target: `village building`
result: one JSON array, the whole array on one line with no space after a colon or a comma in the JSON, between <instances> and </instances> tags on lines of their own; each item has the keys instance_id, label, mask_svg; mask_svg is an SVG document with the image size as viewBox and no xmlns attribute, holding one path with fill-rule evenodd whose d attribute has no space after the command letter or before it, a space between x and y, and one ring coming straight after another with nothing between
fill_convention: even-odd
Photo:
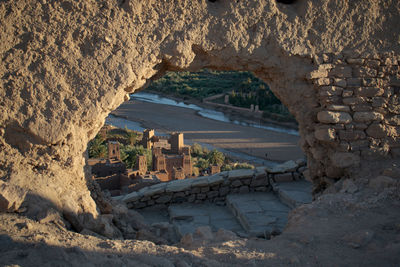
<instances>
[{"instance_id":1,"label":"village building","mask_svg":"<svg viewBox=\"0 0 400 267\"><path fill-rule=\"evenodd\" d=\"M167 142L170 144L170 150L159 146L154 146L152 150L153 158L153 171L164 171L167 173L167 177L160 177L160 181L169 181L179 179L184 179L192 175L192 164L190 152L190 147L184 145L184 139L182 133L173 133Z\"/></svg>"},{"instance_id":2,"label":"village building","mask_svg":"<svg viewBox=\"0 0 400 267\"><path fill-rule=\"evenodd\" d=\"M182 133L174 133L169 137L159 136L155 136L154 130L148 129L143 132L143 137L140 143L146 148L152 150L152 169L148 170L148 163L145 155L138 155L136 159L135 169L127 169L125 165L121 160L120 145L119 141L108 141L107 146L108 150L107 159L93 158L87 160L90 167L93 178L100 186L102 190L107 190L114 196L138 190L145 186L148 186L156 183L188 178L192 176L192 164L190 151L190 147L184 144L184 138ZM110 128L108 126L102 128L101 134L106 136Z\"/></svg>"}]
</instances>

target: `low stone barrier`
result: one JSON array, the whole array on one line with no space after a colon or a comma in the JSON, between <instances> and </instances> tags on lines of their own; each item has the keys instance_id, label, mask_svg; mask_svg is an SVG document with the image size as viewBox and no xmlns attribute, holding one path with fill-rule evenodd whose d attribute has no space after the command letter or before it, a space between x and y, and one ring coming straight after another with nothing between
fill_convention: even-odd
<instances>
[{"instance_id":1,"label":"low stone barrier","mask_svg":"<svg viewBox=\"0 0 400 267\"><path fill-rule=\"evenodd\" d=\"M223 172L209 176L199 177L192 179L175 180L170 182L162 183L143 188L140 190L123 196L113 197L113 199L120 200L126 203L129 208L138 209L155 205L167 205L173 203L189 202L190 203L201 203L205 201L225 203L226 196L231 193L244 193L257 191L258 192L268 191L271 189L265 167L260 167L253 169L243 169Z\"/></svg>"}]
</instances>

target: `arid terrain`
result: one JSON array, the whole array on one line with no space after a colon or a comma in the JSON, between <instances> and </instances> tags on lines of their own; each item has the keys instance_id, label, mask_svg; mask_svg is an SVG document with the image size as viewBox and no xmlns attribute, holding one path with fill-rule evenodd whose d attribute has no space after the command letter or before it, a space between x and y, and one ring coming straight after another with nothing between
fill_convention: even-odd
<instances>
[{"instance_id":1,"label":"arid terrain","mask_svg":"<svg viewBox=\"0 0 400 267\"><path fill-rule=\"evenodd\" d=\"M10 214L4 213L0 215L0 244L1 266L161 266L308 266L400 266L400 187L387 189L375 196L367 185L348 183L340 191L333 194L326 194L316 201L293 210L290 215L290 222L283 234L270 240L254 238L249 239L223 240L216 238L209 241L201 241L186 245L180 243L172 245L157 245L151 241L135 240L111 240L92 232L78 233L66 230L63 226L64 220L52 213L38 221L27 218L24 214ZM141 216L136 216L134 220L139 221ZM360 180L365 183L366 179Z\"/></svg>"}]
</instances>

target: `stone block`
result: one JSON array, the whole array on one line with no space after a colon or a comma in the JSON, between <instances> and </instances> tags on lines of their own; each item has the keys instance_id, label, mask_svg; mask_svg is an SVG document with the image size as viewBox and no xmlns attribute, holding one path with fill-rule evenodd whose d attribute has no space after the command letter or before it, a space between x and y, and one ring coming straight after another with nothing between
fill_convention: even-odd
<instances>
[{"instance_id":1,"label":"stone block","mask_svg":"<svg viewBox=\"0 0 400 267\"><path fill-rule=\"evenodd\" d=\"M242 182L238 179L233 181L232 180L231 186L234 187L238 187L242 186Z\"/></svg>"},{"instance_id":2,"label":"stone block","mask_svg":"<svg viewBox=\"0 0 400 267\"><path fill-rule=\"evenodd\" d=\"M350 112L350 108L349 106L341 105L330 105L326 108L331 111L335 111Z\"/></svg>"},{"instance_id":3,"label":"stone block","mask_svg":"<svg viewBox=\"0 0 400 267\"><path fill-rule=\"evenodd\" d=\"M204 193L200 193L196 195L196 199L201 200L202 200L206 199L207 195Z\"/></svg>"},{"instance_id":4,"label":"stone block","mask_svg":"<svg viewBox=\"0 0 400 267\"><path fill-rule=\"evenodd\" d=\"M315 70L311 72L310 73L307 77L309 79L313 79L326 78L328 75L328 71L326 70Z\"/></svg>"},{"instance_id":5,"label":"stone block","mask_svg":"<svg viewBox=\"0 0 400 267\"><path fill-rule=\"evenodd\" d=\"M332 128L323 128L321 129L317 129L314 133L316 139L320 141L327 142L331 142L335 140L336 138L336 130Z\"/></svg>"},{"instance_id":6,"label":"stone block","mask_svg":"<svg viewBox=\"0 0 400 267\"><path fill-rule=\"evenodd\" d=\"M327 78L318 78L320 79L316 79L314 82L314 84L319 85L317 86L330 85L331 83L331 79Z\"/></svg>"},{"instance_id":7,"label":"stone block","mask_svg":"<svg viewBox=\"0 0 400 267\"><path fill-rule=\"evenodd\" d=\"M134 202L142 198L143 196L144 195L137 193L139 192L133 192L128 194L121 200L126 203L130 202Z\"/></svg>"},{"instance_id":8,"label":"stone block","mask_svg":"<svg viewBox=\"0 0 400 267\"><path fill-rule=\"evenodd\" d=\"M195 201L196 197L196 195L194 194L192 194L188 196L187 200L189 203L193 203Z\"/></svg>"},{"instance_id":9,"label":"stone block","mask_svg":"<svg viewBox=\"0 0 400 267\"><path fill-rule=\"evenodd\" d=\"M360 130L364 130L368 128L368 125L364 123L356 123L355 125L355 129Z\"/></svg>"},{"instance_id":10,"label":"stone block","mask_svg":"<svg viewBox=\"0 0 400 267\"><path fill-rule=\"evenodd\" d=\"M346 87L347 85L347 83L345 79L337 78L335 78L334 81L334 85L337 86L342 87Z\"/></svg>"},{"instance_id":11,"label":"stone block","mask_svg":"<svg viewBox=\"0 0 400 267\"><path fill-rule=\"evenodd\" d=\"M250 185L250 187L257 187L264 186L268 185L268 181L266 175L264 178L258 179L253 179Z\"/></svg>"},{"instance_id":12,"label":"stone block","mask_svg":"<svg viewBox=\"0 0 400 267\"><path fill-rule=\"evenodd\" d=\"M345 152L336 152L330 156L330 159L333 165L339 168L345 168L353 166L359 165L360 161L360 156L357 155L357 154Z\"/></svg>"},{"instance_id":13,"label":"stone block","mask_svg":"<svg viewBox=\"0 0 400 267\"><path fill-rule=\"evenodd\" d=\"M167 194L163 195L162 195L157 199L154 201L159 204L164 204L170 201L171 201L172 197L172 195L170 194L166 195Z\"/></svg>"},{"instance_id":14,"label":"stone block","mask_svg":"<svg viewBox=\"0 0 400 267\"><path fill-rule=\"evenodd\" d=\"M356 58L347 58L346 61L347 63L355 65L363 65L364 61L364 59Z\"/></svg>"},{"instance_id":15,"label":"stone block","mask_svg":"<svg viewBox=\"0 0 400 267\"><path fill-rule=\"evenodd\" d=\"M344 98L351 97L353 95L353 91L351 90L343 90L342 95L342 97L346 97Z\"/></svg>"},{"instance_id":16,"label":"stone block","mask_svg":"<svg viewBox=\"0 0 400 267\"><path fill-rule=\"evenodd\" d=\"M356 130L357 131L351 130L347 130L343 131L339 131L339 136L340 140L345 141L353 141L361 139L365 139L366 138L366 134L362 131Z\"/></svg>"},{"instance_id":17,"label":"stone block","mask_svg":"<svg viewBox=\"0 0 400 267\"><path fill-rule=\"evenodd\" d=\"M320 64L318 67L319 70L329 70L334 68L336 66L333 64L326 63L324 64Z\"/></svg>"},{"instance_id":18,"label":"stone block","mask_svg":"<svg viewBox=\"0 0 400 267\"><path fill-rule=\"evenodd\" d=\"M201 187L195 187L191 189L191 193L194 194L200 193L201 189Z\"/></svg>"},{"instance_id":19,"label":"stone block","mask_svg":"<svg viewBox=\"0 0 400 267\"><path fill-rule=\"evenodd\" d=\"M268 187L266 186L258 186L260 187L256 187L255 190L257 192L264 192L268 191Z\"/></svg>"},{"instance_id":20,"label":"stone block","mask_svg":"<svg viewBox=\"0 0 400 267\"><path fill-rule=\"evenodd\" d=\"M219 196L219 191L211 191L207 193L207 198L210 199L214 198Z\"/></svg>"},{"instance_id":21,"label":"stone block","mask_svg":"<svg viewBox=\"0 0 400 267\"><path fill-rule=\"evenodd\" d=\"M373 107L368 105L354 105L356 106L352 106L352 110L356 112L365 112L372 111L373 109Z\"/></svg>"},{"instance_id":22,"label":"stone block","mask_svg":"<svg viewBox=\"0 0 400 267\"><path fill-rule=\"evenodd\" d=\"M346 124L345 127L346 130L354 130L355 127L353 123L349 124Z\"/></svg>"},{"instance_id":23,"label":"stone block","mask_svg":"<svg viewBox=\"0 0 400 267\"><path fill-rule=\"evenodd\" d=\"M375 87L358 87L354 89L355 94L359 96L366 97L370 97L381 96L384 94L384 90L383 88Z\"/></svg>"},{"instance_id":24,"label":"stone block","mask_svg":"<svg viewBox=\"0 0 400 267\"><path fill-rule=\"evenodd\" d=\"M167 185L165 189L165 192L174 192L185 191L190 189L192 184L195 180L196 179L181 179L183 180L178 180L172 181L167 183Z\"/></svg>"},{"instance_id":25,"label":"stone block","mask_svg":"<svg viewBox=\"0 0 400 267\"><path fill-rule=\"evenodd\" d=\"M142 202L146 202L150 200L151 198L151 196L144 196L139 200Z\"/></svg>"},{"instance_id":26,"label":"stone block","mask_svg":"<svg viewBox=\"0 0 400 267\"><path fill-rule=\"evenodd\" d=\"M372 106L375 107L381 107L386 108L387 106L387 100L385 98L381 97L373 97L372 102Z\"/></svg>"},{"instance_id":27,"label":"stone block","mask_svg":"<svg viewBox=\"0 0 400 267\"><path fill-rule=\"evenodd\" d=\"M334 95L334 96L319 96L320 102L323 106L332 105L338 105L342 104L342 98L343 97Z\"/></svg>"},{"instance_id":28,"label":"stone block","mask_svg":"<svg viewBox=\"0 0 400 267\"><path fill-rule=\"evenodd\" d=\"M209 176L208 179L208 183L210 186L219 185L217 184L222 184L224 180L224 177L218 174L214 174L216 175Z\"/></svg>"},{"instance_id":29,"label":"stone block","mask_svg":"<svg viewBox=\"0 0 400 267\"><path fill-rule=\"evenodd\" d=\"M368 148L369 144L369 141L367 140L356 140L358 141L354 141L350 142L350 149L353 151L358 151L363 149Z\"/></svg>"},{"instance_id":30,"label":"stone block","mask_svg":"<svg viewBox=\"0 0 400 267\"><path fill-rule=\"evenodd\" d=\"M348 78L352 77L352 69L351 67L343 66L338 66L340 67L336 67L329 71L329 76L332 77L344 78Z\"/></svg>"},{"instance_id":31,"label":"stone block","mask_svg":"<svg viewBox=\"0 0 400 267\"><path fill-rule=\"evenodd\" d=\"M210 191L210 187L208 186L204 187L201 187L201 193L205 193Z\"/></svg>"},{"instance_id":32,"label":"stone block","mask_svg":"<svg viewBox=\"0 0 400 267\"><path fill-rule=\"evenodd\" d=\"M386 128L383 124L379 124L373 123L367 128L366 132L368 136L375 138L384 138L387 136L387 132Z\"/></svg>"},{"instance_id":33,"label":"stone block","mask_svg":"<svg viewBox=\"0 0 400 267\"><path fill-rule=\"evenodd\" d=\"M229 174L228 179L232 181L233 180L244 178L249 178L253 177L254 173L254 170L252 169L241 169L237 170L229 171Z\"/></svg>"},{"instance_id":34,"label":"stone block","mask_svg":"<svg viewBox=\"0 0 400 267\"><path fill-rule=\"evenodd\" d=\"M318 120L323 123L342 123L346 124L351 122L352 120L352 118L349 113L343 112L324 111L320 111L317 115Z\"/></svg>"},{"instance_id":35,"label":"stone block","mask_svg":"<svg viewBox=\"0 0 400 267\"><path fill-rule=\"evenodd\" d=\"M161 183L147 187L144 191L142 191L143 196L146 197L150 196L150 197L154 195L164 193L167 185L167 183Z\"/></svg>"},{"instance_id":36,"label":"stone block","mask_svg":"<svg viewBox=\"0 0 400 267\"><path fill-rule=\"evenodd\" d=\"M190 186L194 187L197 187L208 186L209 182L208 181L208 177L206 176L204 177L200 177L193 179L192 185Z\"/></svg>"},{"instance_id":37,"label":"stone block","mask_svg":"<svg viewBox=\"0 0 400 267\"><path fill-rule=\"evenodd\" d=\"M347 82L347 86L353 87L357 86L361 86L362 82L362 79L360 78L349 78L345 81Z\"/></svg>"},{"instance_id":38,"label":"stone block","mask_svg":"<svg viewBox=\"0 0 400 267\"><path fill-rule=\"evenodd\" d=\"M216 185L211 187L211 191L218 191L220 187L220 185Z\"/></svg>"},{"instance_id":39,"label":"stone block","mask_svg":"<svg viewBox=\"0 0 400 267\"><path fill-rule=\"evenodd\" d=\"M186 196L184 192L178 192L173 194L173 198L180 197L185 197Z\"/></svg>"},{"instance_id":40,"label":"stone block","mask_svg":"<svg viewBox=\"0 0 400 267\"><path fill-rule=\"evenodd\" d=\"M350 106L357 105L363 104L367 102L365 98L361 97L350 97L348 98L344 98L343 100L343 104L348 105L352 105Z\"/></svg>"},{"instance_id":41,"label":"stone block","mask_svg":"<svg viewBox=\"0 0 400 267\"><path fill-rule=\"evenodd\" d=\"M319 95L324 97L327 96L338 96L342 94L343 88L336 86L321 86L319 90Z\"/></svg>"},{"instance_id":42,"label":"stone block","mask_svg":"<svg viewBox=\"0 0 400 267\"><path fill-rule=\"evenodd\" d=\"M219 194L221 197L224 196L228 195L230 191L230 188L228 186L224 186L219 189Z\"/></svg>"},{"instance_id":43,"label":"stone block","mask_svg":"<svg viewBox=\"0 0 400 267\"><path fill-rule=\"evenodd\" d=\"M140 202L134 205L135 210L136 209L140 209L146 207L147 207L147 203L145 202Z\"/></svg>"},{"instance_id":44,"label":"stone block","mask_svg":"<svg viewBox=\"0 0 400 267\"><path fill-rule=\"evenodd\" d=\"M249 185L251 182L252 178L247 178L245 179L241 179L242 183L245 185Z\"/></svg>"},{"instance_id":45,"label":"stone block","mask_svg":"<svg viewBox=\"0 0 400 267\"><path fill-rule=\"evenodd\" d=\"M374 121L382 121L384 117L383 115L377 112L355 112L353 116L354 121L357 122L366 123Z\"/></svg>"}]
</instances>

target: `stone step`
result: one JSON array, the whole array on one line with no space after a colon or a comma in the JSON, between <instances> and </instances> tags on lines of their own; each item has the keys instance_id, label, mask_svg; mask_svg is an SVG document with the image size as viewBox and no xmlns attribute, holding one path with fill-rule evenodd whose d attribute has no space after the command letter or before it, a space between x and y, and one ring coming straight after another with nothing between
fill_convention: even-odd
<instances>
[{"instance_id":1,"label":"stone step","mask_svg":"<svg viewBox=\"0 0 400 267\"><path fill-rule=\"evenodd\" d=\"M286 182L274 183L272 185L273 191L276 193L280 200L291 208L295 208L300 205L306 204L312 202L312 185L310 182L303 180Z\"/></svg>"},{"instance_id":2,"label":"stone step","mask_svg":"<svg viewBox=\"0 0 400 267\"><path fill-rule=\"evenodd\" d=\"M214 204L203 204L183 203L181 204L174 204L169 206L168 210L170 221L174 226L176 233L179 238L188 233L194 233L197 228L201 226L210 226L212 231L215 232L222 228L234 232L240 236L241 236L244 230L231 213L225 206L218 206Z\"/></svg>"},{"instance_id":3,"label":"stone step","mask_svg":"<svg viewBox=\"0 0 400 267\"><path fill-rule=\"evenodd\" d=\"M279 234L284 228L286 226L288 214L290 208L280 202L278 198L271 192L253 192L255 193L241 194L234 194L228 195L226 200L227 206L246 231L249 236L267 238L272 234Z\"/></svg>"}]
</instances>

